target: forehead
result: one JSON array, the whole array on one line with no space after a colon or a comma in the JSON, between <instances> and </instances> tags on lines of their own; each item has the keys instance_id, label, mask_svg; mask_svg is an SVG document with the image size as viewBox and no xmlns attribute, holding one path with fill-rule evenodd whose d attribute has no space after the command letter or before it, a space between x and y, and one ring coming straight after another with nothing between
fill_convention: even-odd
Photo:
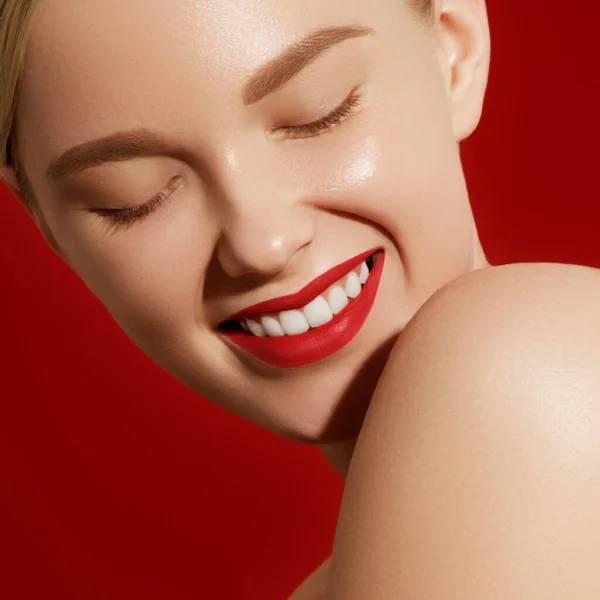
<instances>
[{"instance_id":1,"label":"forehead","mask_svg":"<svg viewBox=\"0 0 600 600\"><path fill-rule=\"evenodd\" d=\"M35 18L28 45L18 114L20 147L24 154L50 148L56 152L84 141L120 130L151 126L169 128L173 124L167 121L177 115L222 113L229 103L239 102L239 90L248 76L263 63L281 52L284 47L316 28L330 25L361 24L376 27L390 17L384 13L397 0L301 0L129 0L122 2L111 0L54 0L43 2ZM42 145L29 143L28 130L44 141ZM374 11L374 3L382 8Z\"/></svg>"}]
</instances>

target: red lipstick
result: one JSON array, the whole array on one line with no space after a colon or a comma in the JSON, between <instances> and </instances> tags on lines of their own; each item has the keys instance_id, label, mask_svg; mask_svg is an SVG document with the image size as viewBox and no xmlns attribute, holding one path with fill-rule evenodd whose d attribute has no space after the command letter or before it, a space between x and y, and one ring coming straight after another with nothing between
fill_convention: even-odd
<instances>
[{"instance_id":1,"label":"red lipstick","mask_svg":"<svg viewBox=\"0 0 600 600\"><path fill-rule=\"evenodd\" d=\"M295 309L306 305L315 298L370 256L376 252L377 248L365 252L338 265L317 277L313 281L296 293L268 300L249 307L229 317L229 320L240 320L244 318L250 318L254 316Z\"/></svg>"},{"instance_id":2,"label":"red lipstick","mask_svg":"<svg viewBox=\"0 0 600 600\"><path fill-rule=\"evenodd\" d=\"M385 253L378 252L371 271L359 295L331 320L325 324L298 335L287 335L279 337L260 337L244 331L223 331L223 335L236 345L265 363L280 368L296 368L308 365L326 358L343 348L355 337L364 323L373 305L383 270ZM247 308L231 316L229 320L239 320L265 314L301 308L306 305L362 262L380 249L376 248L365 252L336 266L319 276L297 293L262 302Z\"/></svg>"}]
</instances>

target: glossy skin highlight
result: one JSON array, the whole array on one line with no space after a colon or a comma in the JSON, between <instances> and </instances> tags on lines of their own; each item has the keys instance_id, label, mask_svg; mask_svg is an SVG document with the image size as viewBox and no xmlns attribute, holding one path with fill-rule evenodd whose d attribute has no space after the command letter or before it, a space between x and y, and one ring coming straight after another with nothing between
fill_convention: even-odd
<instances>
[{"instance_id":1,"label":"glossy skin highlight","mask_svg":"<svg viewBox=\"0 0 600 600\"><path fill-rule=\"evenodd\" d=\"M29 43L18 115L18 147L39 206L35 217L49 241L88 285L140 348L190 388L235 413L291 439L320 443L355 437L394 340L423 302L448 281L486 264L475 229L456 142L469 133L467 121L477 121L483 93L468 106L452 105L451 64L444 47L411 10L395 0L336 2L277 0L254 2L129 2L126 9L96 0L59 0L40 6ZM216 329L219 322L246 306L298 290L322 272L368 248L382 245L386 252L386 267L372 312L354 341L326 360L298 370L277 370L232 347ZM375 32L336 44L275 92L249 107L239 95L249 78L290 45L320 27L345 25L371 28ZM50 186L42 175L50 164L71 147L121 131L147 130L164 139L164 148L158 155L99 165ZM286 139L272 131L317 120L337 107L354 87L361 93L361 107L329 132L301 139ZM182 184L153 214L127 228L112 228L96 211L137 206L158 193L176 177Z\"/></svg>"}]
</instances>

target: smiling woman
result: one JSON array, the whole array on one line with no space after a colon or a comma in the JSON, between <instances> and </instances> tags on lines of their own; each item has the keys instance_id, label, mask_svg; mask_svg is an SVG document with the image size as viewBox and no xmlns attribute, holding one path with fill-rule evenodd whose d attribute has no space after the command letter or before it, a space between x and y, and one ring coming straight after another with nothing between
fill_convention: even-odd
<instances>
[{"instance_id":1,"label":"smiling woman","mask_svg":"<svg viewBox=\"0 0 600 600\"><path fill-rule=\"evenodd\" d=\"M124 14L86 2L79 15L68 2L38 6L28 39L11 137L15 168L4 171L48 241L101 300L121 326L148 355L193 390L233 412L291 439L326 443L357 434L390 345L427 296L458 276L486 265L473 222L456 142L471 133L480 115L483 87L467 90L471 74L456 86L457 107L452 115L448 111L449 74L463 45L465 67L487 73L485 12L475 11L475 29L464 26L456 36L450 19L435 49L431 18L394 0L383 2L375 12L361 2L341 6L315 7L300 16L292 2L239 6L238 30L231 29L229 4L182 5L175 11L162 4ZM379 250L383 257L374 265L382 274L368 279L359 297L351 270ZM266 301L275 302L238 333L223 332L222 324ZM306 390L303 404L282 404L278 398L295 395L298 384ZM139 38L132 37L129 20L135 16ZM148 40L164 39L164 48L149 47ZM394 309L397 323L391 328L387 314ZM115 35L109 40L100 32L107 26ZM405 163L404 176L397 177L397 163ZM240 51L238 39L254 40ZM320 305L317 317L306 314ZM283 307L288 296L297 304ZM336 410L343 403L354 410Z\"/></svg>"},{"instance_id":2,"label":"smiling woman","mask_svg":"<svg viewBox=\"0 0 600 600\"><path fill-rule=\"evenodd\" d=\"M4 0L0 2L0 112L1 174L49 243L108 310L116 322L146 355L195 393L234 414L290 440L317 445L347 481L331 566L320 569L294 596L308 598L318 587L326 600L450 597L460 589L461 600L498 597L557 598L574 590L596 594L595 563L599 498L594 488L595 427L574 427L561 438L539 412L563 410L561 393L574 381L573 412L596 424L597 389L592 367L600 353L589 332L599 325L592 309L600 295L598 272L571 267L490 267L480 244L462 168L459 145L479 124L489 69L490 41L485 0L420 1L222 0L111 3L104 0L55 0L51 2ZM568 355L544 328L551 318L563 334L572 329ZM534 558L521 571L493 564L501 552L525 565L524 546ZM579 294L586 294L588 312L564 316ZM561 453L557 440L572 450L574 441L594 452ZM579 487L559 466L581 473L588 483ZM577 531L585 550L574 559L575 539L568 531ZM577 369L555 368L576 355ZM567 480L574 494L555 494ZM521 507L549 497L526 514ZM535 311L519 303L533 295ZM581 577L570 589L568 573Z\"/></svg>"}]
</instances>

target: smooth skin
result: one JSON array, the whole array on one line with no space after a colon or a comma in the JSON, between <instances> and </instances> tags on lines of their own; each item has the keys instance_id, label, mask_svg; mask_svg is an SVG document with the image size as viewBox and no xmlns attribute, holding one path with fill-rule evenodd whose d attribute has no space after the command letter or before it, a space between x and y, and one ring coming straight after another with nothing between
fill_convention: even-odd
<instances>
[{"instance_id":1,"label":"smooth skin","mask_svg":"<svg viewBox=\"0 0 600 600\"><path fill-rule=\"evenodd\" d=\"M600 275L596 269L566 265L518 264L487 269L459 278L434 295L415 316L396 345L370 405L351 463L337 529L332 562L324 598L328 600L398 599L515 600L592 600L600 597L600 294Z\"/></svg>"},{"instance_id":2,"label":"smooth skin","mask_svg":"<svg viewBox=\"0 0 600 600\"><path fill-rule=\"evenodd\" d=\"M514 264L482 270L459 278L441 289L419 310L396 345L374 395L352 457L341 508L332 556L290 596L290 600L424 600L434 598L465 600L593 600L600 597L600 295L600 273L595 269L570 265L542 264Z\"/></svg>"},{"instance_id":3,"label":"smooth skin","mask_svg":"<svg viewBox=\"0 0 600 600\"><path fill-rule=\"evenodd\" d=\"M109 3L104 0L55 0L43 3L30 39L17 118L19 151L38 204L28 204L11 169L0 170L55 251L75 270L142 350L190 388L232 412L291 439L317 444L347 482L332 557L294 596L330 600L524 598L536 600L598 599L600 428L598 316L600 277L592 268L552 265L489 267L477 238L457 146L478 126L489 66L489 35L484 0L439 0L431 30L396 0L336 0L186 1ZM214 325L243 307L299 289L319 273L368 248L380 245L386 250L386 265L377 299L363 329L347 347L323 362L293 371L273 370L226 344ZM242 105L239 92L247 77L316 27L358 24L376 31L331 50L277 93L253 106ZM51 187L43 173L69 147L134 126L151 129L166 142L166 150L135 160L101 164ZM358 84L365 100L359 113L321 137L282 141L271 129L305 123L327 114ZM153 215L125 230L113 231L91 209L130 208L159 191L176 175L184 186Z\"/></svg>"},{"instance_id":4,"label":"smooth skin","mask_svg":"<svg viewBox=\"0 0 600 600\"><path fill-rule=\"evenodd\" d=\"M457 142L473 132L480 118L488 66L489 40L483 2L468 0L450 2L433 29L399 0L307 0L215 0L108 3L104 0L56 0L42 3L34 21L24 68L16 127L19 155L38 203L29 210L47 240L104 304L121 327L148 356L197 393L228 410L289 439L328 446L356 438L374 390L396 338L424 302L450 280L487 266L472 214ZM298 291L321 273L376 246L385 249L385 266L375 303L364 327L349 344L328 358L301 369L275 369L235 347L218 331L218 324L250 305ZM346 40L330 48L280 88L254 104L243 104L241 92L253 77L293 45L320 28L368 27L373 33ZM50 182L45 175L50 166L76 146L132 129L150 131L161 147L144 157L103 163ZM155 212L129 227L115 228L99 211L131 208L151 198L175 180L182 183ZM362 95L360 106L353 114L324 134L293 137L289 129L323 118L340 105L354 88ZM4 168L4 177L17 188L13 172Z\"/></svg>"}]
</instances>

